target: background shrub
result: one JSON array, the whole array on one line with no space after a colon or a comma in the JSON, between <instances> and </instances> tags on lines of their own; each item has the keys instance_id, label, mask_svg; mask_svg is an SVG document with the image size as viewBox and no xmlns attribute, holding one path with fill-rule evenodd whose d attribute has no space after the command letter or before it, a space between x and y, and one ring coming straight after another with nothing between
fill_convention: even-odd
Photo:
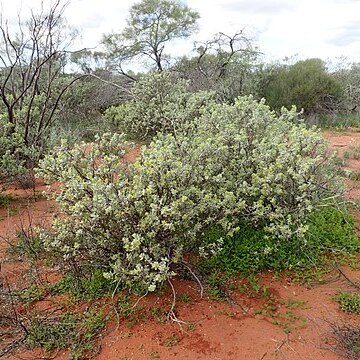
<instances>
[{"instance_id":1,"label":"background shrub","mask_svg":"<svg viewBox=\"0 0 360 360\"><path fill-rule=\"evenodd\" d=\"M201 109L208 103L212 101L214 93L208 91L190 92L189 81L178 78L175 73L167 72L151 73L144 76L134 84L132 91L133 99L121 105L110 107L105 114L105 118L112 129L125 133L132 139L140 141L146 141L151 140L157 133L167 133L176 134L177 131L184 130L188 124L193 122L195 118L201 114Z\"/></svg>"}]
</instances>

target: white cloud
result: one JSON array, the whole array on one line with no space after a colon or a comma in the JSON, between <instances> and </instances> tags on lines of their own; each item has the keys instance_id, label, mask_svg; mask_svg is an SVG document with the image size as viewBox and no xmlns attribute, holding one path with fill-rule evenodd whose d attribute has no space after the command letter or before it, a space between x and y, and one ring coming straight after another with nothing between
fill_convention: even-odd
<instances>
[{"instance_id":1,"label":"white cloud","mask_svg":"<svg viewBox=\"0 0 360 360\"><path fill-rule=\"evenodd\" d=\"M257 44L264 53L270 57L279 59L297 53L302 57L315 57L328 58L345 56L356 61L360 53L360 32L357 27L360 22L360 0L354 0L244 0L188 0L187 4L198 11L201 16L199 23L200 31L186 42L176 42L169 50L176 55L192 49L192 41L209 39L216 33L220 31L231 34L245 28L252 37L256 34ZM82 39L76 43L75 47L93 47L100 43L103 33L118 32L124 27L129 8L136 1L132 0L71 0L66 12L69 23L80 29L82 33ZM15 18L18 10L22 8L22 15L26 15L31 7L39 7L41 0L2 0L3 12L4 17ZM43 0L46 6L50 5L50 0Z\"/></svg>"}]
</instances>

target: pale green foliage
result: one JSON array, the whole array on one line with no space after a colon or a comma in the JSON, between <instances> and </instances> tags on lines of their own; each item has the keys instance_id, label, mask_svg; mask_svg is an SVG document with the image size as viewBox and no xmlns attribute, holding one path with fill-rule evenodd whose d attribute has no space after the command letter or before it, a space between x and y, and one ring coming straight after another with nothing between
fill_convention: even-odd
<instances>
[{"instance_id":1,"label":"pale green foliage","mask_svg":"<svg viewBox=\"0 0 360 360\"><path fill-rule=\"evenodd\" d=\"M110 137L106 135L93 144L90 154L86 151L89 147L84 144L71 149L64 143L61 148L55 150L56 156L47 156L40 164L39 174L49 181L61 181L61 193L54 195L68 218L55 220L52 235L44 233L43 239L48 247L63 254L65 260L70 258L102 265L110 265L112 269L108 274L129 287L134 284L141 285L149 290L153 290L170 275L170 264L181 260L183 247L208 225L221 220L225 227L228 223L224 216L231 215L226 209L241 208L241 200L237 207L236 200L229 193L211 193L221 179L216 178L215 174L222 165L212 162L217 150L212 146L211 141L194 147L194 143L187 137L180 144L170 135L165 136L153 143L149 148L144 150L141 159L136 163L127 167L118 161L119 145L124 140L118 136ZM192 156L188 157L188 151L192 151Z\"/></svg>"},{"instance_id":2,"label":"pale green foliage","mask_svg":"<svg viewBox=\"0 0 360 360\"><path fill-rule=\"evenodd\" d=\"M296 111L284 111L278 119L264 103L257 103L251 98L238 98L234 105L211 105L198 120L192 122L192 133L159 134L149 146L143 148L140 159L132 164L125 165L122 159L126 146L123 135L105 135L90 146L83 144L71 148L64 143L61 148L55 150L55 155L46 157L40 164L39 174L49 181L61 181L61 193L54 195L66 216L56 219L51 233L41 235L48 248L62 253L63 258L105 267L107 276L130 288L135 286L152 291L172 274L172 265L182 261L182 255L197 243L204 254L211 254L221 249L221 241L202 248L199 240L210 226L218 224L231 236L245 222L266 229L270 235L284 241L292 237L302 238L307 229L306 222L309 213L320 204L325 194L334 191L337 182L328 177L325 164L325 145L320 133L309 129L298 123Z\"/></svg>"},{"instance_id":3,"label":"pale green foliage","mask_svg":"<svg viewBox=\"0 0 360 360\"><path fill-rule=\"evenodd\" d=\"M90 263L108 267L110 265L116 270L116 279L130 287L135 283L151 290L168 275L168 267L169 259L165 248L160 244L156 244L150 232L153 223L140 215L144 208L143 204L147 199L143 192L144 189L136 187L133 171L120 161L125 152L124 146L128 146L122 136L105 134L102 138L97 138L92 146L84 144L76 145L73 149L64 143L55 152L54 157L48 156L40 163L41 169L38 173L50 182L57 180L61 181L61 193L54 196L67 216L63 219L56 219L53 225L53 234L42 233L42 238L48 248L61 253L65 260L75 259L76 261Z\"/></svg>"},{"instance_id":4,"label":"pale green foliage","mask_svg":"<svg viewBox=\"0 0 360 360\"><path fill-rule=\"evenodd\" d=\"M12 125L7 121L7 116L0 113L0 181L7 180L25 171L24 165L24 161L21 160L22 155L25 151L25 147L20 133L16 131Z\"/></svg>"},{"instance_id":5,"label":"pale green foliage","mask_svg":"<svg viewBox=\"0 0 360 360\"><path fill-rule=\"evenodd\" d=\"M209 104L214 96L214 92L201 91L192 94L189 90L189 81L177 78L175 74L168 72L162 72L160 73L151 73L141 78L134 86L132 91L133 95L133 100L118 106L109 108L106 112L105 117L106 121L114 128L127 134L130 138L142 141L151 140L157 133L168 133L175 134L180 131L185 131L187 128L200 114L205 105Z\"/></svg>"},{"instance_id":6,"label":"pale green foliage","mask_svg":"<svg viewBox=\"0 0 360 360\"><path fill-rule=\"evenodd\" d=\"M299 120L299 115L294 108L290 111L283 108L279 118L262 102L258 103L250 97L237 98L233 106L225 105L215 105L200 119L198 130L194 137L216 139L215 147L224 148L223 157L220 161L223 165L223 177L227 180L222 182L226 189L234 194L237 199L241 199L246 203L240 217L255 225L264 227L271 233L282 238L288 238L295 235L301 237L307 231L306 220L307 216L320 202L327 193L341 192L341 185L333 172L329 172L329 167L326 163L326 145L319 130L306 128Z\"/></svg>"},{"instance_id":7,"label":"pale green foliage","mask_svg":"<svg viewBox=\"0 0 360 360\"><path fill-rule=\"evenodd\" d=\"M0 113L0 180L10 180L26 173L26 169L33 166L37 161L43 152L48 135L48 130L42 128L43 118L42 120L41 111L45 100L44 95L34 95L32 98L24 96L22 100L23 108L14 108L13 113L14 119L17 119L13 123L9 120L9 116L7 112ZM31 102L31 111L29 111L29 105ZM27 121L31 118L31 122Z\"/></svg>"}]
</instances>

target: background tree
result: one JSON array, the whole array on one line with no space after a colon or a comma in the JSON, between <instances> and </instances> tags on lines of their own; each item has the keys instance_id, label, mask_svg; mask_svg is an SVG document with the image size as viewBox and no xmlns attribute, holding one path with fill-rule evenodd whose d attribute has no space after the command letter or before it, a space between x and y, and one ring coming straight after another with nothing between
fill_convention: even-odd
<instances>
[{"instance_id":1,"label":"background tree","mask_svg":"<svg viewBox=\"0 0 360 360\"><path fill-rule=\"evenodd\" d=\"M195 42L195 47L197 55L191 58L184 57L179 60L175 66L175 69L180 72L183 78L190 80L192 89L196 91L199 90L216 90L219 99L227 101L232 101L235 97L246 94L253 93L251 90L253 88L251 79L257 64L259 53L253 46L251 39L242 31L233 35L229 35L222 33L218 33L210 40L202 42Z\"/></svg>"},{"instance_id":2,"label":"background tree","mask_svg":"<svg viewBox=\"0 0 360 360\"><path fill-rule=\"evenodd\" d=\"M147 59L154 65L158 71L162 71L164 67L163 63L165 56L164 52L166 44L175 39L188 38L197 28L196 22L200 15L178 0L144 0L133 5L130 10L130 15L127 21L127 25L123 31L119 34L112 34L105 37L104 42L111 61L124 73L123 64L127 61L138 57Z\"/></svg>"},{"instance_id":3,"label":"background tree","mask_svg":"<svg viewBox=\"0 0 360 360\"><path fill-rule=\"evenodd\" d=\"M336 71L334 75L341 83L343 87L343 98L342 109L345 113L352 114L360 115L360 63L354 63L347 66L342 63L340 70Z\"/></svg>"},{"instance_id":4,"label":"background tree","mask_svg":"<svg viewBox=\"0 0 360 360\"><path fill-rule=\"evenodd\" d=\"M315 58L296 62L294 65L279 65L269 74L269 78L262 94L266 99L269 105L276 110L280 110L282 106L289 107L295 104L298 109L304 109L306 115L323 112L331 111L337 108L337 105L341 98L342 92L341 84L332 75L327 72L325 62L320 59Z\"/></svg>"},{"instance_id":5,"label":"background tree","mask_svg":"<svg viewBox=\"0 0 360 360\"><path fill-rule=\"evenodd\" d=\"M6 149L7 156L15 155L19 163L25 163L29 169L45 149L54 122L59 119L57 115L61 98L69 87L79 78L63 73L67 58L67 50L76 33L66 23L63 17L65 6L61 4L61 0L56 0L46 12L43 7L38 15L32 12L30 18L26 21L19 20L16 32L10 30L6 22L0 21L0 111L2 115L2 128L5 129L0 136L17 139L17 145Z\"/></svg>"}]
</instances>

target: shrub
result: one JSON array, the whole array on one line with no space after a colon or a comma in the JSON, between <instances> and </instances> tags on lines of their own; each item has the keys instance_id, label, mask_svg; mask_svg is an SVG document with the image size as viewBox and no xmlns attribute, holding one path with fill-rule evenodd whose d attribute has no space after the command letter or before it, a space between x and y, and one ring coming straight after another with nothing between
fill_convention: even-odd
<instances>
[{"instance_id":1,"label":"shrub","mask_svg":"<svg viewBox=\"0 0 360 360\"><path fill-rule=\"evenodd\" d=\"M262 101L258 103L250 97L237 98L234 105L212 105L203 115L194 136L200 142L210 139L219 154L217 160L220 165L217 177L221 176L222 191L232 192L236 199L241 199L243 207L239 215L242 220L282 238L289 238L294 235L302 237L307 230L306 219L313 209L330 194L341 193L342 186L326 153L326 145L319 130L314 128L308 129L299 119L295 109L289 111L284 108L278 118Z\"/></svg>"},{"instance_id":2,"label":"shrub","mask_svg":"<svg viewBox=\"0 0 360 360\"><path fill-rule=\"evenodd\" d=\"M133 140L144 141L151 140L157 133L168 133L175 134L177 131L184 130L187 124L192 123L195 118L199 116L204 105L210 102L214 95L212 92L202 91L191 93L189 89L189 81L177 78L174 73L166 72L159 73L151 73L144 76L135 84L132 90L133 100L125 103L119 106L110 107L105 114L105 118L112 128L125 133Z\"/></svg>"},{"instance_id":3,"label":"shrub","mask_svg":"<svg viewBox=\"0 0 360 360\"><path fill-rule=\"evenodd\" d=\"M40 163L41 169L39 173L48 181L61 181L61 193L55 196L67 217L54 220L53 234L42 233L42 237L47 247L63 255L66 260L89 263L95 266L111 267L107 274L129 288L140 288L153 290L171 274L170 265L181 260L183 250L189 242L194 239L197 233L213 222L222 221L226 227L227 209L241 208L234 205L238 202L230 194L211 191L220 183L213 174L221 165L212 161L215 151L211 143L199 144L195 148L189 138L184 137L182 142L178 143L171 135L163 136L144 150L141 159L136 163L128 166L118 161L124 153L124 148L120 149L118 144L123 142L123 138L116 135L111 138L107 135L94 143L91 152L87 155L85 144L69 148L65 142L53 157L48 156Z\"/></svg>"},{"instance_id":4,"label":"shrub","mask_svg":"<svg viewBox=\"0 0 360 360\"><path fill-rule=\"evenodd\" d=\"M0 181L7 180L17 175L24 173L25 169L25 163L23 160L23 155L25 151L25 147L20 134L8 121L6 115L0 112Z\"/></svg>"},{"instance_id":5,"label":"shrub","mask_svg":"<svg viewBox=\"0 0 360 360\"><path fill-rule=\"evenodd\" d=\"M262 103L257 103L251 98L238 98L234 105L213 105L193 124L192 133L184 134L159 134L148 147L143 147L140 159L133 164L126 165L121 159L127 146L122 135L105 135L95 141L90 150L88 145L84 144L71 148L65 143L51 156L47 156L40 164L40 174L48 181L61 181L61 193L54 195L66 215L55 220L52 234L43 234L43 239L48 247L61 253L65 259L104 268L107 276L128 287L151 291L173 274L172 266L182 260L183 253L191 248L199 237L215 224L223 230L227 237L237 232L242 223L264 229L265 233L284 241L293 237L303 238L308 228L306 221L309 215L323 200L328 193L333 194L339 183L326 172L325 157L325 145L320 133L293 122L298 116L294 111L286 111L278 118ZM210 245L210 251L216 252L221 245L220 241Z\"/></svg>"}]
</instances>

